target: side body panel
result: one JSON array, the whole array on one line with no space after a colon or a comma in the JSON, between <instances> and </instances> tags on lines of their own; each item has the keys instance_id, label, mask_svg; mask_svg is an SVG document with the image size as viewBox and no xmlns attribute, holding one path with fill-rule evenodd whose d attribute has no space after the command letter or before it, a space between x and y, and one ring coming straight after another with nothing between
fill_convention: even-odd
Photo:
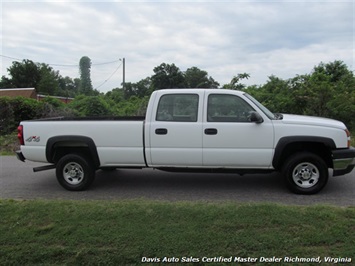
<instances>
[{"instance_id":1,"label":"side body panel","mask_svg":"<svg viewBox=\"0 0 355 266\"><path fill-rule=\"evenodd\" d=\"M96 146L100 162L100 166L145 166L143 151L143 121L29 121L21 123L24 125L25 145L20 147L26 159L34 161L47 162L46 153L46 147L48 139L52 137L72 135L73 136L84 136L92 139Z\"/></svg>"},{"instance_id":2,"label":"side body panel","mask_svg":"<svg viewBox=\"0 0 355 266\"><path fill-rule=\"evenodd\" d=\"M291 124L286 121L282 120L274 120L275 134L275 139L277 140L275 144L277 144L278 140L284 137L301 136L319 137L332 139L334 141L336 148L347 148L347 138L345 130L345 125L342 124L342 128L340 127L332 127L324 125L318 125L314 123L312 124L302 124L302 122L296 123Z\"/></svg>"}]
</instances>

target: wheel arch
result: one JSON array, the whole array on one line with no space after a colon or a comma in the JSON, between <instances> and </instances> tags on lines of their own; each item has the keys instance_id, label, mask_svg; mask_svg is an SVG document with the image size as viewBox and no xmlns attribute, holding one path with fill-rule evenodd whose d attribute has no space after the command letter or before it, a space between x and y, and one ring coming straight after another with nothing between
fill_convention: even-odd
<instances>
[{"instance_id":1,"label":"wheel arch","mask_svg":"<svg viewBox=\"0 0 355 266\"><path fill-rule=\"evenodd\" d=\"M47 142L46 149L46 158L48 162L53 163L57 163L60 158L65 155L71 153L80 153L87 157L91 159L96 169L100 166L100 162L95 142L89 137L84 136L70 135L64 135L62 136L57 136L49 138Z\"/></svg>"},{"instance_id":2,"label":"wheel arch","mask_svg":"<svg viewBox=\"0 0 355 266\"><path fill-rule=\"evenodd\" d=\"M273 167L277 170L280 170L288 157L295 153L305 151L313 153L323 158L328 167L331 168L333 167L332 154L332 150L336 148L335 142L331 138L312 136L291 136L281 138L276 146L274 156L272 163Z\"/></svg>"}]
</instances>

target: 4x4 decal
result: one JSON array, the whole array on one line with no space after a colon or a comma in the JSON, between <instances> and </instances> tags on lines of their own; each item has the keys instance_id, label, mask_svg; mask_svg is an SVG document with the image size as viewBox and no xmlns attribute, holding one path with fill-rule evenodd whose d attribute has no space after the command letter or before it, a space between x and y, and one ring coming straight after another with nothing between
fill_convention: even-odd
<instances>
[{"instance_id":1,"label":"4x4 decal","mask_svg":"<svg viewBox=\"0 0 355 266\"><path fill-rule=\"evenodd\" d=\"M31 136L24 141L28 142L40 142L40 136Z\"/></svg>"}]
</instances>

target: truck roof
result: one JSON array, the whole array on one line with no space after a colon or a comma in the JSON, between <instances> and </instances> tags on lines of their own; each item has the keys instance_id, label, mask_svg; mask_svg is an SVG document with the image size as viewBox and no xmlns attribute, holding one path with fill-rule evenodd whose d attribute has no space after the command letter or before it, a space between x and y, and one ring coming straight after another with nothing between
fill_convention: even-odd
<instances>
[{"instance_id":1,"label":"truck roof","mask_svg":"<svg viewBox=\"0 0 355 266\"><path fill-rule=\"evenodd\" d=\"M243 95L244 93L243 91L227 89L220 89L202 88L168 88L170 89L167 89L157 90L163 92L169 91L167 92L171 93L188 93L199 92L202 90L207 91L207 90L214 93L224 94L228 94Z\"/></svg>"}]
</instances>

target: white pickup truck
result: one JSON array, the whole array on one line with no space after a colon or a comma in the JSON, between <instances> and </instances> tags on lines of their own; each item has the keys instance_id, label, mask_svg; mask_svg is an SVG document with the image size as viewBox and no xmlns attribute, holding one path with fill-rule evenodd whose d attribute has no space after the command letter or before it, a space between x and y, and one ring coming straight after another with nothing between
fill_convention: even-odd
<instances>
[{"instance_id":1,"label":"white pickup truck","mask_svg":"<svg viewBox=\"0 0 355 266\"><path fill-rule=\"evenodd\" d=\"M240 91L217 89L170 89L156 91L152 94L147 109L146 117L121 118L117 117L103 118L55 118L20 122L18 129L18 136L21 143L21 150L17 152L17 159L51 163L50 165L34 168L34 171L56 168L56 175L59 182L66 190L83 190L88 188L94 180L96 169L109 170L119 168L144 168L149 167L170 171L228 172L241 174L277 171L281 172L288 188L295 193L308 194L318 193L326 184L330 173L334 176L347 174L353 170L355 163L355 149L350 146L350 134L343 122L322 118L281 114L274 114L249 95Z\"/></svg>"}]
</instances>

